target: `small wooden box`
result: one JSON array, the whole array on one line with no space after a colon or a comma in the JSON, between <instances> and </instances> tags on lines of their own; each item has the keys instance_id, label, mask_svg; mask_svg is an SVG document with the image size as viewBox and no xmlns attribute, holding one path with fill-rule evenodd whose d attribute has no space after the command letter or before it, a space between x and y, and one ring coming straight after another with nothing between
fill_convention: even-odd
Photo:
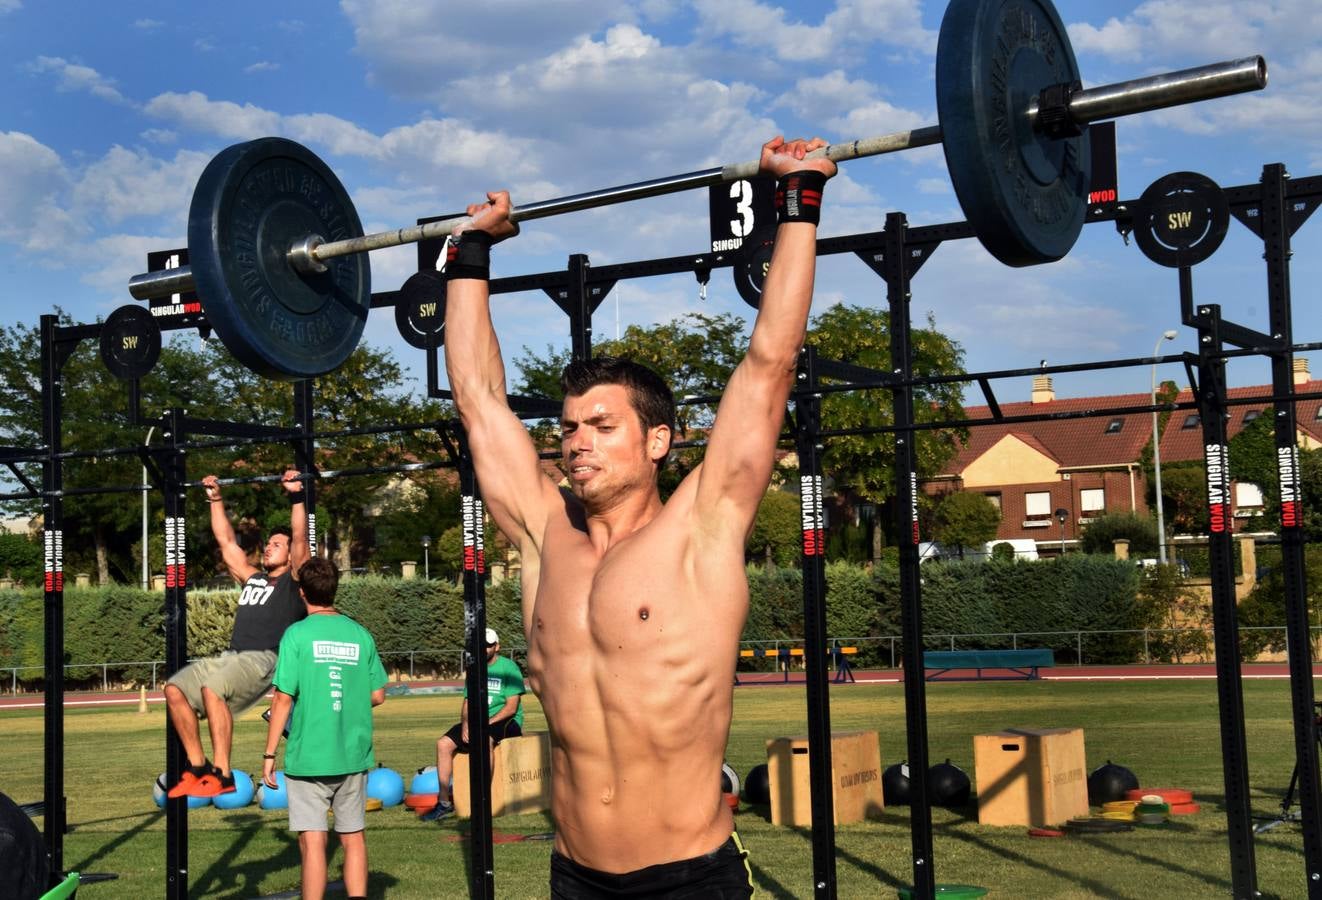
<instances>
[{"instance_id":1,"label":"small wooden box","mask_svg":"<svg viewBox=\"0 0 1322 900\"><path fill-rule=\"evenodd\" d=\"M832 734L831 749L833 812L836 825L880 817L883 808L879 739L876 732L840 732ZM786 737L767 741L768 769L772 824L779 825L808 826L812 825L808 737Z\"/></svg>"},{"instance_id":2,"label":"small wooden box","mask_svg":"<svg viewBox=\"0 0 1322 900\"><path fill-rule=\"evenodd\" d=\"M502 741L495 749L491 795L491 816L542 812L549 810L551 802L550 742L548 733L531 733ZM471 817L469 755L456 753L453 772L453 800L458 816Z\"/></svg>"},{"instance_id":3,"label":"small wooden box","mask_svg":"<svg viewBox=\"0 0 1322 900\"><path fill-rule=\"evenodd\" d=\"M1017 728L994 734L975 735L974 750L979 823L987 825L1057 825L1072 818L1089 815L1083 730L1078 728L1034 729Z\"/></svg>"}]
</instances>

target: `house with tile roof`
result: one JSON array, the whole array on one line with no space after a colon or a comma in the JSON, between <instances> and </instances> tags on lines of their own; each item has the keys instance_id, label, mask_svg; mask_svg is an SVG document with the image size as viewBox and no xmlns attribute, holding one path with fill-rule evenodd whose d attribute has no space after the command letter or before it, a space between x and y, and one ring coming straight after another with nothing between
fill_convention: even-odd
<instances>
[{"instance_id":1,"label":"house with tile roof","mask_svg":"<svg viewBox=\"0 0 1322 900\"><path fill-rule=\"evenodd\" d=\"M996 541L1034 541L1043 555L1076 545L1085 526L1100 514L1129 512L1149 516L1147 479L1140 461L1153 433L1151 412L1124 412L1150 403L1149 393L1057 399L1050 376L1037 376L1029 402L999 404L1003 418L1048 414L1060 417L1038 421L1000 423L971 427L968 442L939 474L922 485L925 492L934 497L953 491L977 491L987 496L1002 513ZM1196 410L1179 410L1168 416L1161 437L1162 464L1203 459L1202 435ZM1322 448L1322 400L1299 401L1296 408L1301 448ZM1262 507L1262 494L1254 484L1236 484L1233 499L1237 517L1249 516ZM1228 432L1231 438L1267 409L1265 405L1232 406ZM1311 380L1306 358L1295 360L1295 385L1300 393L1322 391L1322 382ZM1230 389L1230 399L1271 395L1270 385ZM993 413L988 406L970 406L965 409L970 419L990 419ZM1190 402L1192 394L1187 387L1176 396L1176 402Z\"/></svg>"}]
</instances>

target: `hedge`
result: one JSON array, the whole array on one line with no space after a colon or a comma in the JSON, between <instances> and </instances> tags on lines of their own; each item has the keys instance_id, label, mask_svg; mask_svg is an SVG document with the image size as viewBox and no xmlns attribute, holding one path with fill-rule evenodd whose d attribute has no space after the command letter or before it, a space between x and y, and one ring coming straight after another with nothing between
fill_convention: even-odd
<instances>
[{"instance_id":1,"label":"hedge","mask_svg":"<svg viewBox=\"0 0 1322 900\"><path fill-rule=\"evenodd\" d=\"M1137 602L1138 572L1131 564L1100 556L1075 554L1052 560L952 561L924 564L921 569L925 632L932 634L1040 633L1019 643L1054 648L1067 659L1074 659L1075 636L1043 633L1141 628L1143 611ZM369 575L342 581L336 605L373 632L388 668L408 672L411 660L416 674L454 675L463 638L464 614L461 589L449 580L402 580ZM123 586L66 590L66 663L159 660L164 656L163 595ZM827 565L827 633L840 638L892 637L900 633L899 577L895 566L882 563L871 569L839 560ZM799 569L749 566L750 610L742 641L803 643L802 577ZM42 595L33 589L0 591L0 667L41 666L44 636ZM227 647L237 600L237 590L189 592L188 643L190 657L212 655ZM487 623L500 633L504 650L517 653L523 646L519 583L509 580L487 589ZM1085 656L1095 662L1134 662L1142 651L1141 635L1088 637ZM885 641L860 644L859 665L889 664L891 647ZM957 646L966 648L1009 646L1010 637L957 638ZM149 670L122 666L109 673L116 682L146 680ZM100 669L69 673L69 685L100 683ZM27 687L42 682L39 667L18 674Z\"/></svg>"}]
</instances>

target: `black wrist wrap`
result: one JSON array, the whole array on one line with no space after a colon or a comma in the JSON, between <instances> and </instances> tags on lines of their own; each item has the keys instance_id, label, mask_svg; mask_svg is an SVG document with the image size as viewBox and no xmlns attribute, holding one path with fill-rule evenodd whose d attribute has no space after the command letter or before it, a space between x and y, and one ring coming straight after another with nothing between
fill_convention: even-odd
<instances>
[{"instance_id":1,"label":"black wrist wrap","mask_svg":"<svg viewBox=\"0 0 1322 900\"><path fill-rule=\"evenodd\" d=\"M775 201L779 223L794 222L806 222L814 224L819 223L823 189L828 178L823 173L812 170L802 170L787 174L777 182Z\"/></svg>"},{"instance_id":2,"label":"black wrist wrap","mask_svg":"<svg viewBox=\"0 0 1322 900\"><path fill-rule=\"evenodd\" d=\"M304 503L306 502L306 490L300 490L296 492L291 492L287 495L291 506Z\"/></svg>"},{"instance_id":3,"label":"black wrist wrap","mask_svg":"<svg viewBox=\"0 0 1322 900\"><path fill-rule=\"evenodd\" d=\"M488 233L478 230L468 230L450 242L447 251L447 260L444 272L447 279L467 279L490 280L490 248L494 242Z\"/></svg>"}]
</instances>

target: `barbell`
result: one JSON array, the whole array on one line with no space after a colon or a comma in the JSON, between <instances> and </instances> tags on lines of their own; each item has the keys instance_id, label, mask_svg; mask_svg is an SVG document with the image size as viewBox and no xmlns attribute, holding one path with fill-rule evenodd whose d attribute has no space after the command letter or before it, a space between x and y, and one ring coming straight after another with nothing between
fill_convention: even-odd
<instances>
[{"instance_id":1,"label":"barbell","mask_svg":"<svg viewBox=\"0 0 1322 900\"><path fill-rule=\"evenodd\" d=\"M1091 171L1087 126L1092 122L1261 89L1268 83L1265 59L1255 56L1084 89L1064 25L1049 0L952 0L944 16L937 43L936 89L939 124L830 146L813 153L837 162L941 144L957 198L975 234L990 253L1008 266L1025 266L1060 260L1076 242L1086 214ZM262 375L282 381L314 377L336 369L356 348L372 301L367 251L444 237L467 219L458 217L366 235L347 193L332 171L307 148L282 138L263 138L226 148L206 166L193 195L188 224L189 266L135 275L129 282L130 295L143 300L195 289L211 324L232 355ZM510 219L519 222L743 180L757 176L760 164L754 160L513 207Z\"/></svg>"}]
</instances>

